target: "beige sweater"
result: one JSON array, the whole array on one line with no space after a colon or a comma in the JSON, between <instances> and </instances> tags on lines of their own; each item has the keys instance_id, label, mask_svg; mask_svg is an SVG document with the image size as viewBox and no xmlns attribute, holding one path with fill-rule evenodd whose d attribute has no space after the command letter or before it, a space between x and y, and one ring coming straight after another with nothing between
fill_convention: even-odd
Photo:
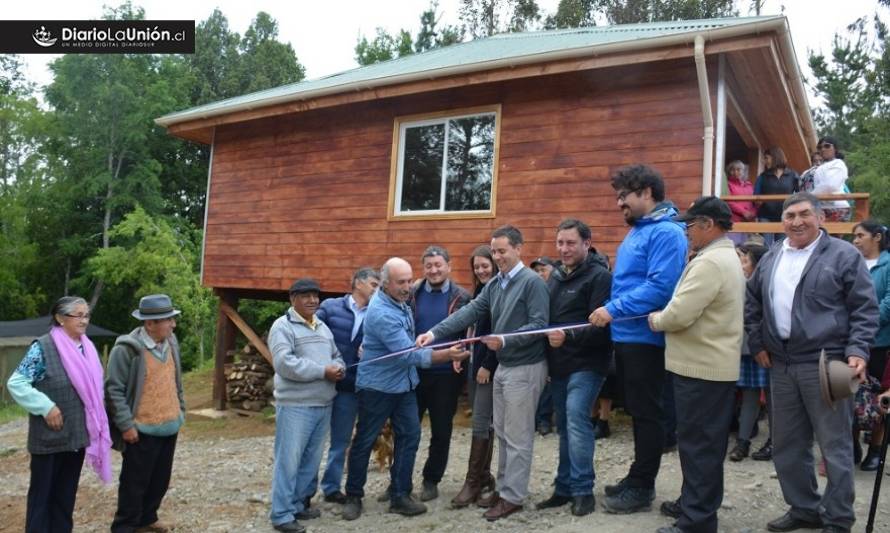
<instances>
[{"instance_id":1,"label":"beige sweater","mask_svg":"<svg viewBox=\"0 0 890 533\"><path fill-rule=\"evenodd\" d=\"M666 332L665 366L667 370L686 377L715 381L738 381L740 368L740 354L743 332L743 317L745 282L740 262L732 242L726 238L720 238L702 249L686 266L671 299L663 311L654 314L650 321L654 330Z\"/></svg>"}]
</instances>

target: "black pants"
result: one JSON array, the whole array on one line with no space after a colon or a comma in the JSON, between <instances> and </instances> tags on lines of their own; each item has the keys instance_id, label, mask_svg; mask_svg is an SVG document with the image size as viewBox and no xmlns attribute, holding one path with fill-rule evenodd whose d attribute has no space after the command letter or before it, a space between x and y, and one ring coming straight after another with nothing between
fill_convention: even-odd
<instances>
[{"instance_id":1,"label":"black pants","mask_svg":"<svg viewBox=\"0 0 890 533\"><path fill-rule=\"evenodd\" d=\"M615 342L614 346L618 371L624 389L625 399L625 410L632 418L634 441L634 459L628 475L628 484L635 487L646 488L653 488L658 473L665 440L663 400L663 389L665 376L664 365L664 348L650 344L624 343Z\"/></svg>"},{"instance_id":2,"label":"black pants","mask_svg":"<svg viewBox=\"0 0 890 533\"><path fill-rule=\"evenodd\" d=\"M28 533L52 533L71 532L73 528L73 513L78 485L85 454L85 449L74 452L63 452L48 454L31 455L30 470L31 468L30 484L27 499L27 510L25 530Z\"/></svg>"},{"instance_id":3,"label":"black pants","mask_svg":"<svg viewBox=\"0 0 890 533\"><path fill-rule=\"evenodd\" d=\"M124 450L122 466L119 482L118 503L111 529L114 533L130 533L136 529L158 521L157 511L168 488L171 475L177 435L165 437L157 437L139 433L139 440L134 444L127 444Z\"/></svg>"},{"instance_id":4,"label":"black pants","mask_svg":"<svg viewBox=\"0 0 890 533\"><path fill-rule=\"evenodd\" d=\"M718 524L717 512L721 505L723 496L724 463L734 402L736 382L719 382L690 378L674 374L673 378L677 413L678 448L683 478L680 502L682 514L677 523L682 530L697 533L716 533Z\"/></svg>"},{"instance_id":5,"label":"black pants","mask_svg":"<svg viewBox=\"0 0 890 533\"><path fill-rule=\"evenodd\" d=\"M416 389L419 415L421 422L425 412L429 411L431 434L428 456L423 469L423 480L436 483L440 482L446 470L453 427L453 420L456 411L458 398L464 379L463 375L452 372L446 373L420 372L420 384Z\"/></svg>"}]
</instances>

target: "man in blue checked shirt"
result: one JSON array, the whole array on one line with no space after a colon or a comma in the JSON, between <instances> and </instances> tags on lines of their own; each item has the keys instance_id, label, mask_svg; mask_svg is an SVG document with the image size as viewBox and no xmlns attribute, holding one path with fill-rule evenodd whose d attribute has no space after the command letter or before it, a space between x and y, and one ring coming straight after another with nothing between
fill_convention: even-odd
<instances>
[{"instance_id":1,"label":"man in blue checked shirt","mask_svg":"<svg viewBox=\"0 0 890 533\"><path fill-rule=\"evenodd\" d=\"M437 350L422 348L394 357L383 359L385 355L412 347L416 338L413 313L407 302L411 294L412 270L408 262L400 258L391 258L382 266L380 290L371 298L364 321L363 357L358 369L356 384L358 400L358 423L348 459L348 475L346 485L346 501L342 515L345 520L354 520L360 517L369 460L373 445L387 418L392 422L395 454L390 471L389 512L411 517L427 511L425 505L412 499L412 474L421 433L415 389L419 382L417 367L428 368L434 364L450 361L461 361L470 355L462 345Z\"/></svg>"}]
</instances>

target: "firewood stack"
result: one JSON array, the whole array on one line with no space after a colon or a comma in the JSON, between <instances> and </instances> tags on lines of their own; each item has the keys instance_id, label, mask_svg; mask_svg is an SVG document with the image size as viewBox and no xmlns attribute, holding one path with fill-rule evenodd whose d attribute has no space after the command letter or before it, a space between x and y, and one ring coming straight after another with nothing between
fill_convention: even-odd
<instances>
[{"instance_id":1,"label":"firewood stack","mask_svg":"<svg viewBox=\"0 0 890 533\"><path fill-rule=\"evenodd\" d=\"M259 351L254 348L251 344L247 344L238 354L238 360L225 365L227 397L230 406L236 409L240 408L249 411L260 411L269 404L272 398L274 370Z\"/></svg>"}]
</instances>

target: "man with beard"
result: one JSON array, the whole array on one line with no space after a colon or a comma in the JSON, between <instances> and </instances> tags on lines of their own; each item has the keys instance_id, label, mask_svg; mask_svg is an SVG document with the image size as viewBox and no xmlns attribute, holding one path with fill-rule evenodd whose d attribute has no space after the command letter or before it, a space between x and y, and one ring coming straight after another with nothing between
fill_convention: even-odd
<instances>
[{"instance_id":1,"label":"man with beard","mask_svg":"<svg viewBox=\"0 0 890 533\"><path fill-rule=\"evenodd\" d=\"M634 458L627 476L614 485L605 486L605 507L607 512L623 514L648 510L655 497L655 484L665 440L664 419L665 415L662 399L665 376L664 357L665 344L664 333L649 330L647 318L649 313L663 308L670 299L686 261L687 243L684 230L673 218L678 213L673 204L665 200L664 180L658 172L646 165L633 165L618 170L612 180L618 206L631 229L618 249L613 277L609 303L596 309L589 317L591 323L600 328L610 324L618 371L625 393L625 410L633 418Z\"/></svg>"}]
</instances>

